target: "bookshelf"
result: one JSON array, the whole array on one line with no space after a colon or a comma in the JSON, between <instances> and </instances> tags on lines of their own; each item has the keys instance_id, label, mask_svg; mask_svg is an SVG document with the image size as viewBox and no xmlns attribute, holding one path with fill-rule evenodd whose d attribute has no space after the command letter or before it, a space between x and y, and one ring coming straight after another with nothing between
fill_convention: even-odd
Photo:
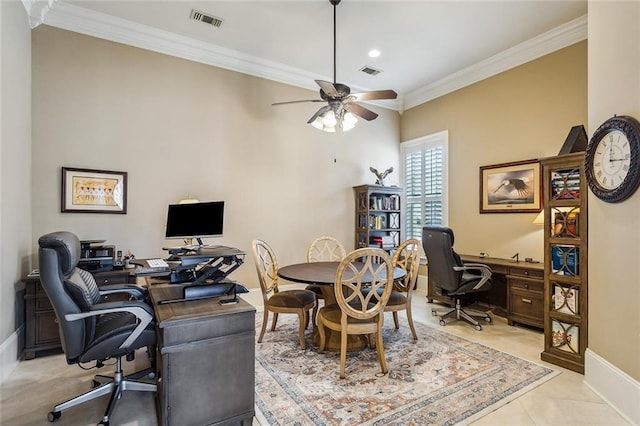
<instances>
[{"instance_id":1,"label":"bookshelf","mask_svg":"<svg viewBox=\"0 0 640 426\"><path fill-rule=\"evenodd\" d=\"M587 265L588 234L587 223L587 189L584 171L584 152L570 154L542 159L544 182L544 214L545 218L544 235L545 269L544 278L544 320L545 340L544 351L540 354L543 360L584 374L584 357L587 346L588 326L587 298L588 294Z\"/></svg>"},{"instance_id":2,"label":"bookshelf","mask_svg":"<svg viewBox=\"0 0 640 426\"><path fill-rule=\"evenodd\" d=\"M397 187L391 187L375 185L362 185L354 187L355 197L355 248L370 247L377 247L389 251L394 251L402 241L401 216L401 201L402 189Z\"/></svg>"}]
</instances>

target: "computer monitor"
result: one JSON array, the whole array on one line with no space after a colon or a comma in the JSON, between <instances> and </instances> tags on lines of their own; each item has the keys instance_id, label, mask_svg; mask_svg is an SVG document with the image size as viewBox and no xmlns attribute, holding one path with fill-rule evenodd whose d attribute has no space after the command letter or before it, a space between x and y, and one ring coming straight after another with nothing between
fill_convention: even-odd
<instances>
[{"instance_id":1,"label":"computer monitor","mask_svg":"<svg viewBox=\"0 0 640 426\"><path fill-rule=\"evenodd\" d=\"M188 204L172 204L168 206L168 209L165 235L167 239L197 239L199 245L203 245L201 238L208 237L221 237L223 233L224 205L224 201L214 201L212 202L203 202Z\"/></svg>"}]
</instances>

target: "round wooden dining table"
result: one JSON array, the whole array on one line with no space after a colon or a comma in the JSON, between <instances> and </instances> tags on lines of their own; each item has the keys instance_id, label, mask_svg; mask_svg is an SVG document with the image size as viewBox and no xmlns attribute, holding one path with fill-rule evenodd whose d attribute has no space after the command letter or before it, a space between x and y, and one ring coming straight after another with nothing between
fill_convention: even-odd
<instances>
[{"instance_id":1,"label":"round wooden dining table","mask_svg":"<svg viewBox=\"0 0 640 426\"><path fill-rule=\"evenodd\" d=\"M324 299L325 306L337 304L334 291L334 283L338 267L341 262L335 261L324 261L322 262L307 262L289 265L279 268L278 272L278 276L283 279L294 282L306 284L315 284L320 286ZM366 346L367 342L366 337L362 335L349 335L347 339L347 351L359 350ZM326 328L327 336L326 349L340 351L340 333L331 330ZM406 270L394 266L393 275L394 280L401 279L406 275ZM313 332L314 343L319 344L319 333L316 326ZM349 269L344 271L343 279L348 278ZM361 281L366 284L366 274Z\"/></svg>"}]
</instances>

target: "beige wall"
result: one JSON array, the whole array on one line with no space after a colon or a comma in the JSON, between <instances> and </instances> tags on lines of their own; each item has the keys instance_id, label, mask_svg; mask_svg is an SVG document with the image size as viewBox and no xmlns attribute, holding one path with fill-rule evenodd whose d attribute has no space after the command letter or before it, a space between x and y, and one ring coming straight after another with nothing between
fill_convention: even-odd
<instances>
[{"instance_id":1,"label":"beige wall","mask_svg":"<svg viewBox=\"0 0 640 426\"><path fill-rule=\"evenodd\" d=\"M61 229L75 231L81 239L104 239L124 250L130 249L139 257L163 256L163 246L182 245L181 241L163 239L167 205L187 196L226 202L224 239L207 239L208 243L236 246L248 252L245 264L231 276L251 287L258 286L250 245L252 239L263 238L275 249L280 265L303 260L309 243L320 234L332 234L349 247L354 247L353 185L375 182L368 166L384 169L398 166L399 117L396 112L372 106L381 116L373 122L359 122L355 129L343 134L322 133L305 123L319 106L313 103L272 107L271 102L315 98L317 93L144 50L41 25L33 31L33 240L44 233ZM60 213L60 166L125 171L129 173L128 211L126 215Z\"/></svg>"},{"instance_id":2,"label":"beige wall","mask_svg":"<svg viewBox=\"0 0 640 426\"><path fill-rule=\"evenodd\" d=\"M537 213L509 214L479 214L479 166L540 158L557 154L572 126L583 124L586 128L587 112L587 41L574 45L406 111L401 118L401 141L406 141L443 130L449 129L449 224L456 233L456 248L459 252L473 254L484 252L496 257L509 257L518 252L522 260L526 257L543 260L543 235L541 226L531 224Z\"/></svg>"},{"instance_id":3,"label":"beige wall","mask_svg":"<svg viewBox=\"0 0 640 426\"><path fill-rule=\"evenodd\" d=\"M640 381L640 248L640 190L626 201L616 204L606 204L590 194L589 204L589 349L635 379ZM590 135L607 119L615 115L630 115L640 120L640 2L589 2L589 62L589 131ZM637 421L640 417L636 399L634 407Z\"/></svg>"},{"instance_id":4,"label":"beige wall","mask_svg":"<svg viewBox=\"0 0 640 426\"><path fill-rule=\"evenodd\" d=\"M17 1L0 1L0 91L1 95L0 118L0 226L0 342L5 342L16 329L16 291L22 287L20 280L30 270L31 238L31 207L30 203L31 191L30 165L31 161L31 127L30 96L31 90L30 73L31 63L30 30L26 13L21 3ZM9 355L15 360L15 352ZM6 366L5 362L0 362L0 366ZM0 375L4 377L4 370Z\"/></svg>"}]
</instances>

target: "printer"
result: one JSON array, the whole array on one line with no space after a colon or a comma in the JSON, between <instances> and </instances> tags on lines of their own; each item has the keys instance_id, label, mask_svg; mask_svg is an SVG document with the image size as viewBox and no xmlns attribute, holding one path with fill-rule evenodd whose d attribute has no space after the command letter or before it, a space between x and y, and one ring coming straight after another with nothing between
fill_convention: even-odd
<instances>
[{"instance_id":1,"label":"printer","mask_svg":"<svg viewBox=\"0 0 640 426\"><path fill-rule=\"evenodd\" d=\"M81 242L81 253L78 267L93 273L113 270L114 264L115 246L102 244L107 240L86 240Z\"/></svg>"}]
</instances>

